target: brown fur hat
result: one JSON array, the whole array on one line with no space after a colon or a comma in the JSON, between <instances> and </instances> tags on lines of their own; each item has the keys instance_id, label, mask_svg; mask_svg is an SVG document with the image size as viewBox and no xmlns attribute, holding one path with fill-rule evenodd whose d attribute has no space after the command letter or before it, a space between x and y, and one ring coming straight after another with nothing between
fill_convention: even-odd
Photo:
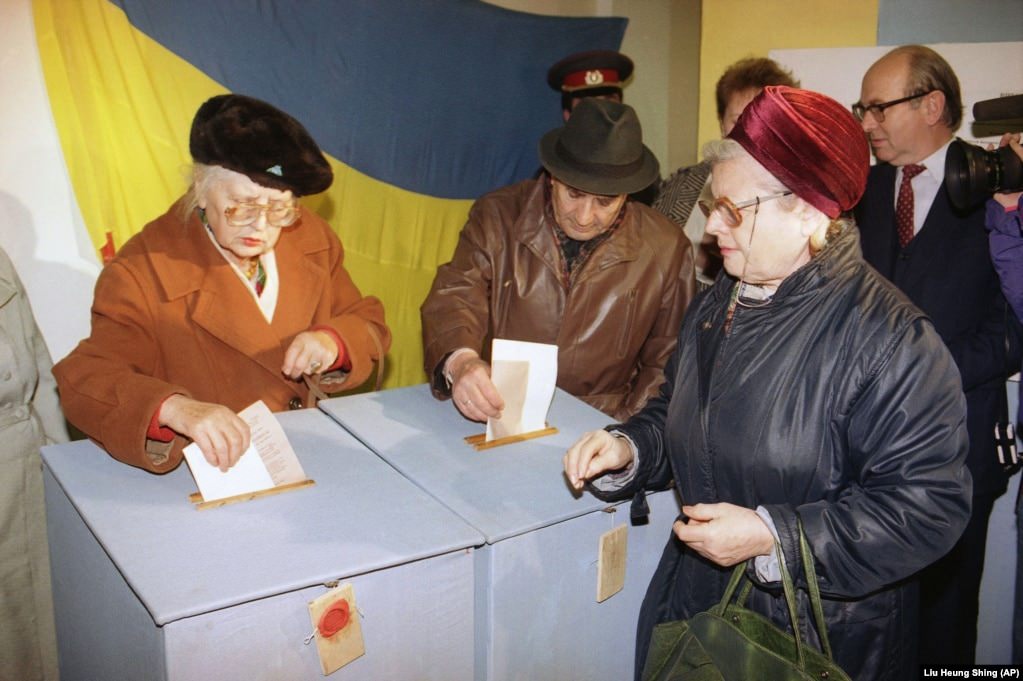
<instances>
[{"instance_id":1,"label":"brown fur hat","mask_svg":"<svg viewBox=\"0 0 1023 681\"><path fill-rule=\"evenodd\" d=\"M317 144L302 125L290 115L263 101L243 95L229 94L212 97L200 106L193 121L190 136L190 152L195 162L210 165L217 165L244 174L260 185L282 190L290 190L297 196L319 193L328 188L333 180L332 169Z\"/></svg>"}]
</instances>

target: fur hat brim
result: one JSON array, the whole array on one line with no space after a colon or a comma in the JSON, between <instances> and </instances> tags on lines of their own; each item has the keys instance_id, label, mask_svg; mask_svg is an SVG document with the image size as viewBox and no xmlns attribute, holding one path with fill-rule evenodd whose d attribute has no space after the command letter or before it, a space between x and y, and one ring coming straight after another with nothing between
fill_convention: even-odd
<instances>
[{"instance_id":1,"label":"fur hat brim","mask_svg":"<svg viewBox=\"0 0 1023 681\"><path fill-rule=\"evenodd\" d=\"M195 162L210 165L217 165L243 174L262 186L291 191L297 196L320 193L332 185L333 175L329 163L305 128L292 116L261 100L238 94L214 96L200 106L193 120L190 136L190 152Z\"/></svg>"}]
</instances>

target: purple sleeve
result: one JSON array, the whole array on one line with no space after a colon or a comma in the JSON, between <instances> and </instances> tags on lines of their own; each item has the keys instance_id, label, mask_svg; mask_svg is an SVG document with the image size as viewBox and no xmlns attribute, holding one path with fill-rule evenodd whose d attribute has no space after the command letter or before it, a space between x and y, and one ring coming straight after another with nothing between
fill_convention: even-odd
<instances>
[{"instance_id":1,"label":"purple sleeve","mask_svg":"<svg viewBox=\"0 0 1023 681\"><path fill-rule=\"evenodd\" d=\"M1023 321L1023 237L1021 219L1023 212L1023 195L1015 209L1008 210L992 198L987 203L985 224L990 233L989 239L992 261L1000 280L1002 291L1018 318Z\"/></svg>"}]
</instances>

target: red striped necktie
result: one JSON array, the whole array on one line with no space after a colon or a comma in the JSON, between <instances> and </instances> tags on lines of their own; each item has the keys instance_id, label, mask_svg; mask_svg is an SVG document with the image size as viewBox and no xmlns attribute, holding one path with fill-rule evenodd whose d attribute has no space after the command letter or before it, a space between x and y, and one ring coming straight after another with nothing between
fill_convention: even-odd
<instances>
[{"instance_id":1,"label":"red striped necktie","mask_svg":"<svg viewBox=\"0 0 1023 681\"><path fill-rule=\"evenodd\" d=\"M899 187L896 205L896 224L900 247L904 249L914 236L914 196L911 182L912 178L924 171L926 166L914 164L910 164L902 167L902 179Z\"/></svg>"}]
</instances>

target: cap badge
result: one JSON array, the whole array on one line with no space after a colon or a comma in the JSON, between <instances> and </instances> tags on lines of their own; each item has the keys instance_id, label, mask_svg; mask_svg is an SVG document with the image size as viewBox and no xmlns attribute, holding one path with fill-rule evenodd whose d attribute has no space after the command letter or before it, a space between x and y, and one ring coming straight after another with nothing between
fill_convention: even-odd
<instances>
[{"instance_id":1,"label":"cap badge","mask_svg":"<svg viewBox=\"0 0 1023 681\"><path fill-rule=\"evenodd\" d=\"M283 176L282 167L278 164L266 169L265 172L271 174L281 177Z\"/></svg>"},{"instance_id":2,"label":"cap badge","mask_svg":"<svg viewBox=\"0 0 1023 681\"><path fill-rule=\"evenodd\" d=\"M604 82L604 78L603 73L599 70L588 70L585 75L585 81L587 85L598 85Z\"/></svg>"}]
</instances>

